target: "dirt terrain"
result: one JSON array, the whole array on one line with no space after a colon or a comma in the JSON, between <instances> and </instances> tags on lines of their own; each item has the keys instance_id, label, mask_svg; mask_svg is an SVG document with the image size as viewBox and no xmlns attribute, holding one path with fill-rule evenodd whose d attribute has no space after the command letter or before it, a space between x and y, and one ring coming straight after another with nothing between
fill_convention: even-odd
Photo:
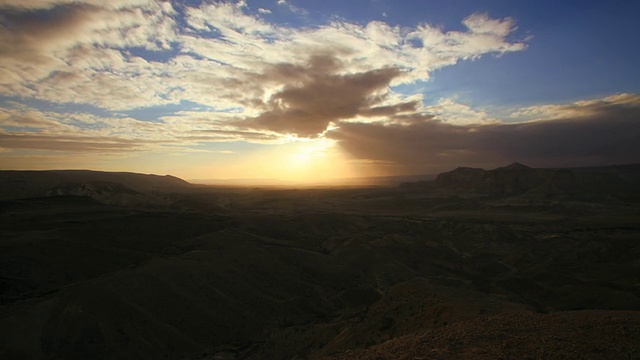
<instances>
[{"instance_id":1,"label":"dirt terrain","mask_svg":"<svg viewBox=\"0 0 640 360\"><path fill-rule=\"evenodd\" d=\"M520 164L492 170L460 168L435 179L392 187L367 187L278 189L195 186L173 177L120 173L69 172L0 172L0 309L0 359L432 359L616 359L640 359L640 167L636 165L577 169L532 169Z\"/></svg>"}]
</instances>

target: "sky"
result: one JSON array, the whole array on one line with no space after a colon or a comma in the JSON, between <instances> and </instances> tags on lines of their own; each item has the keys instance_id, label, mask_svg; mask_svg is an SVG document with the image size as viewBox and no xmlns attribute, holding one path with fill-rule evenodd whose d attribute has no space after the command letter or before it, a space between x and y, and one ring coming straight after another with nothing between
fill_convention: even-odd
<instances>
[{"instance_id":1,"label":"sky","mask_svg":"<svg viewBox=\"0 0 640 360\"><path fill-rule=\"evenodd\" d=\"M305 183L357 177L433 174L462 166L493 168L517 161L535 167L592 166L640 162L640 29L638 1L510 0L463 1L451 0L246 0L242 1L156 0L0 0L0 169L84 169L169 174L189 179L276 179Z\"/></svg>"}]
</instances>

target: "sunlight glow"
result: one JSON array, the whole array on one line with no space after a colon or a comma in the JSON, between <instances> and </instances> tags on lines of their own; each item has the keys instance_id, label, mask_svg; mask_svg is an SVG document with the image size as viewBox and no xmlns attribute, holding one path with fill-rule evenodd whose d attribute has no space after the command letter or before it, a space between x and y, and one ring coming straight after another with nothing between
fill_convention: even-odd
<instances>
[{"instance_id":1,"label":"sunlight glow","mask_svg":"<svg viewBox=\"0 0 640 360\"><path fill-rule=\"evenodd\" d=\"M314 165L314 162L322 161L322 158L327 156L327 151L329 151L334 144L330 141L321 138L321 140L317 140L310 143L304 143L299 147L301 148L288 157L289 166L294 170L300 168L310 167Z\"/></svg>"},{"instance_id":2,"label":"sunlight glow","mask_svg":"<svg viewBox=\"0 0 640 360\"><path fill-rule=\"evenodd\" d=\"M316 139L299 141L288 144L271 154L271 160L272 166L278 170L278 176L290 180L300 182L308 182L327 181L331 179L351 177L353 175L344 156L337 148L334 142L326 139Z\"/></svg>"}]
</instances>

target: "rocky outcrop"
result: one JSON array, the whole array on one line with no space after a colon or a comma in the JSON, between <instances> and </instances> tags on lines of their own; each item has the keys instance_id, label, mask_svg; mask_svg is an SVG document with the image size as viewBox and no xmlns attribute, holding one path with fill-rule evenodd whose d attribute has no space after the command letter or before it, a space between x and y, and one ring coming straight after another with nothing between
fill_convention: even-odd
<instances>
[{"instance_id":1,"label":"rocky outcrop","mask_svg":"<svg viewBox=\"0 0 640 360\"><path fill-rule=\"evenodd\" d=\"M165 176L122 172L108 172L81 170L52 170L50 171L0 171L0 200L27 198L41 196L48 196L65 194L70 195L94 196L108 192L131 196L140 193L183 191L190 188L191 184L174 176L166 175Z\"/></svg>"},{"instance_id":2,"label":"rocky outcrop","mask_svg":"<svg viewBox=\"0 0 640 360\"><path fill-rule=\"evenodd\" d=\"M640 183L640 165L626 165L602 167L560 169L550 168L536 169L516 162L507 166L490 170L486 170L478 168L460 167L452 171L439 174L434 181L424 181L417 183L403 185L403 187L420 187L441 195L471 197L515 197L533 200L597 200L612 199L620 201L640 201L640 194L638 190Z\"/></svg>"}]
</instances>

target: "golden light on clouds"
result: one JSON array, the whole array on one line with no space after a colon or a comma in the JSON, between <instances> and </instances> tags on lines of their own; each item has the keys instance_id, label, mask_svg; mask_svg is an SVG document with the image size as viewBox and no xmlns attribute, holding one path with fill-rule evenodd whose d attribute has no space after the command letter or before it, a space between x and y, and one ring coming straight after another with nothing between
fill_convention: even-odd
<instances>
[{"instance_id":1,"label":"golden light on clouds","mask_svg":"<svg viewBox=\"0 0 640 360\"><path fill-rule=\"evenodd\" d=\"M442 69L483 58L527 52L533 36L518 28L516 19L474 8L442 22L420 17L405 24L381 18L351 19L329 15L324 22L308 21L306 10L292 6L270 7L246 1L173 2L158 0L113 1L85 0L0 0L0 43L0 169L84 168L170 174L189 179L278 179L295 182L318 182L349 177L430 173L479 161L496 165L509 161L563 165L555 160L580 158L585 164L637 159L628 155L636 142L638 95L632 92L570 103L545 104L530 100L509 108L476 104L455 88L466 81L465 75L451 78L452 88L434 86L433 75ZM582 133L583 141L558 139L558 145L546 147L548 129L552 128L572 137ZM584 124L606 125L600 132L620 136L615 139L594 138ZM549 124L516 126L509 123L554 120ZM529 88L527 83L508 87ZM482 94L490 89L482 83Z\"/></svg>"}]
</instances>

